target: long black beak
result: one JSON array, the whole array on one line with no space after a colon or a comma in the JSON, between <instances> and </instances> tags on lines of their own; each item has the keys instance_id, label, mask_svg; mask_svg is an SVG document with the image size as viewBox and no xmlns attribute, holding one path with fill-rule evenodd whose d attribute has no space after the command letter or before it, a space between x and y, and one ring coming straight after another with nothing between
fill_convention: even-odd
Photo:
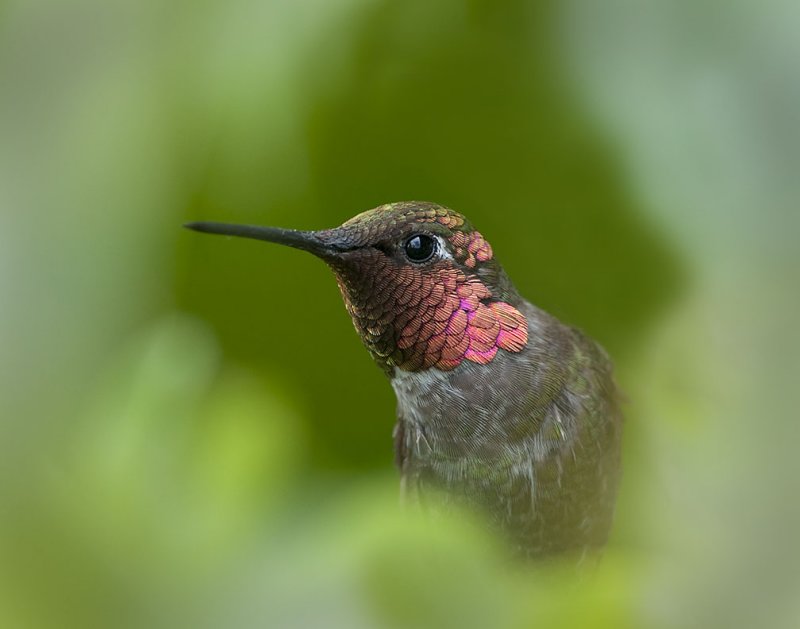
<instances>
[{"instance_id":1,"label":"long black beak","mask_svg":"<svg viewBox=\"0 0 800 629\"><path fill-rule=\"evenodd\" d=\"M211 222L190 222L183 226L199 232L239 237L260 240L288 246L307 251L319 257L331 257L344 250L330 238L323 238L320 232L306 231L269 227Z\"/></svg>"}]
</instances>

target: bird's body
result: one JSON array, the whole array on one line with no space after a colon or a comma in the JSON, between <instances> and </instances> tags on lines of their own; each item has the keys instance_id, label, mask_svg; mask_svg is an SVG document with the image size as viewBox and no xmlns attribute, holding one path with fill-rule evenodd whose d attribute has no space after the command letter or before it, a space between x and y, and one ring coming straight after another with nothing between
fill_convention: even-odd
<instances>
[{"instance_id":1,"label":"bird's body","mask_svg":"<svg viewBox=\"0 0 800 629\"><path fill-rule=\"evenodd\" d=\"M263 239L308 250L326 261L333 269L353 324L375 360L389 377L398 399L395 452L405 498L438 510L467 504L485 513L493 526L507 535L521 556L540 556L567 551L583 552L604 545L611 525L619 473L621 421L611 364L602 348L579 331L561 322L522 299L495 258L491 247L461 214L433 203L406 202L385 205L357 216L335 229L309 232L205 223L189 225L197 230Z\"/></svg>"},{"instance_id":2,"label":"bird's body","mask_svg":"<svg viewBox=\"0 0 800 629\"><path fill-rule=\"evenodd\" d=\"M502 353L493 360L492 382L479 387L482 365L466 362L451 371L402 372L391 381L398 400L398 419L395 430L396 459L403 478L403 488L411 500L424 502L426 490L438 490L434 509L450 499L481 509L495 527L507 533L519 554L538 557L565 551L581 552L603 547L610 529L619 474L620 418L610 364L602 349L580 332L564 325L527 303L520 309L527 316L530 344L520 354Z\"/></svg>"}]
</instances>

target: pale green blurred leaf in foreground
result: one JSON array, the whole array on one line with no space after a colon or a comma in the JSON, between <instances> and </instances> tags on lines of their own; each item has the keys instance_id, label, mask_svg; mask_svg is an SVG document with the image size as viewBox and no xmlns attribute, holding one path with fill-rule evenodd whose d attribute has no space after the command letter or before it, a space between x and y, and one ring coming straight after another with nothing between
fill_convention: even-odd
<instances>
[{"instance_id":1,"label":"pale green blurred leaf in foreground","mask_svg":"<svg viewBox=\"0 0 800 629\"><path fill-rule=\"evenodd\" d=\"M658 0L593 2L318 0L314 2L25 1L6 2L0 15L0 588L0 627L797 627L800 623L798 400L800 225L800 72L800 9L792 2ZM359 345L328 270L310 257L256 243L203 238L179 228L188 219L214 219L313 228L331 226L378 203L409 198L433 199L466 213L489 239L519 288L531 300L591 333L610 349L628 398L624 480L612 542L596 568L546 564L529 570L509 566L504 548L468 516L430 522L399 509L391 449L394 404L390 388Z\"/></svg>"}]
</instances>

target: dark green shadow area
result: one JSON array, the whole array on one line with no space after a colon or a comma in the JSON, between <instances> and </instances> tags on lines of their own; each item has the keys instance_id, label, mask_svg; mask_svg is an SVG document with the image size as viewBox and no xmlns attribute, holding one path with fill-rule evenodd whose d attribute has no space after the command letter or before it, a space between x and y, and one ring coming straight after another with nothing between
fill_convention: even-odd
<instances>
[{"instance_id":1,"label":"dark green shadow area","mask_svg":"<svg viewBox=\"0 0 800 629\"><path fill-rule=\"evenodd\" d=\"M310 189L294 196L286 206L264 208L265 222L306 229L333 226L359 212L385 202L412 199L434 200L465 213L489 241L525 297L594 336L618 359L639 342L649 322L677 294L683 275L675 256L643 217L624 185L616 156L568 93L554 52L552 2L413 2L373 4L345 29L333 29L311 52L298 83L305 98L307 152L310 157ZM333 277L322 263L305 254L259 243L198 237L190 243L177 290L181 307L211 321L227 355L256 369L268 378L277 371L303 395L314 446L312 465L325 469L387 468L390 464L394 401L390 388L359 343L340 301ZM186 218L251 221L212 205L198 174ZM281 185L280 172L263 172L264 191ZM264 162L273 150L266 136L261 140ZM261 204L255 194L250 211Z\"/></svg>"}]
</instances>

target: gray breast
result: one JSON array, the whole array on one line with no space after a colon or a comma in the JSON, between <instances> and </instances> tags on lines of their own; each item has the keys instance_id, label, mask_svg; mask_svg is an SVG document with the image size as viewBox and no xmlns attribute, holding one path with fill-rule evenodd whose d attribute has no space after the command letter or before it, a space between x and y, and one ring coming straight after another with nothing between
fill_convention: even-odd
<instances>
[{"instance_id":1,"label":"gray breast","mask_svg":"<svg viewBox=\"0 0 800 629\"><path fill-rule=\"evenodd\" d=\"M465 361L452 371L396 372L392 382L398 401L397 454L405 482L412 492L424 492L427 486L445 490L445 496L483 508L497 526L511 533L523 554L534 554L604 543L610 525L619 468L620 418L609 363L601 349L579 332L561 324L533 306L526 307L531 339L527 348L519 355L501 351L488 366Z\"/></svg>"}]
</instances>

